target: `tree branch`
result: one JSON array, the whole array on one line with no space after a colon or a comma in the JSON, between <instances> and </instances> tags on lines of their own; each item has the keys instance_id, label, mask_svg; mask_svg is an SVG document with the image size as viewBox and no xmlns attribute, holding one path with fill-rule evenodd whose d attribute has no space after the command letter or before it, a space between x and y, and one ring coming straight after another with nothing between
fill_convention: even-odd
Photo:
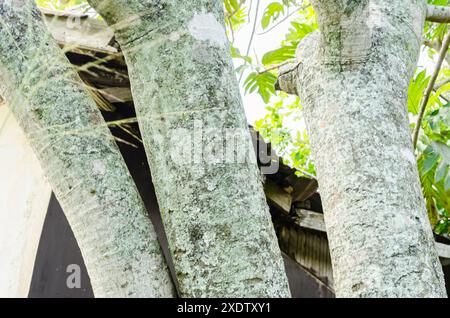
<instances>
[{"instance_id":1,"label":"tree branch","mask_svg":"<svg viewBox=\"0 0 450 318\"><path fill-rule=\"evenodd\" d=\"M296 50L296 59L292 63L288 63L285 65L279 65L278 73L278 77L277 81L275 85L275 89L279 91L283 91L289 94L299 95L298 84L299 84L298 80L303 76L300 75L303 65L308 65L308 63L313 63L314 59L316 58L314 52L318 52L318 45L320 38L320 32L312 32L304 37L300 43Z\"/></svg>"},{"instance_id":2,"label":"tree branch","mask_svg":"<svg viewBox=\"0 0 450 318\"><path fill-rule=\"evenodd\" d=\"M246 56L248 56L249 55L253 40L256 32L256 28L258 19L259 8L260 4L260 0L257 0L256 5L255 21L254 21L251 34L246 52ZM239 78L239 83L241 82L244 74L244 72L242 72ZM251 8L249 8L249 15L250 17L250 12Z\"/></svg>"},{"instance_id":3,"label":"tree branch","mask_svg":"<svg viewBox=\"0 0 450 318\"><path fill-rule=\"evenodd\" d=\"M302 10L304 10L310 6L311 6L310 4L298 8L293 11L294 12L289 13L283 18L275 24L268 29L258 34L259 35L263 35L268 33L287 20L293 15L298 12Z\"/></svg>"},{"instance_id":4,"label":"tree branch","mask_svg":"<svg viewBox=\"0 0 450 318\"><path fill-rule=\"evenodd\" d=\"M439 41L433 41L426 39L424 39L423 42L424 45L434 50L439 53L441 51L442 43ZM449 66L450 64L450 55L447 53L445 57L445 60Z\"/></svg>"},{"instance_id":5,"label":"tree branch","mask_svg":"<svg viewBox=\"0 0 450 318\"><path fill-rule=\"evenodd\" d=\"M426 20L430 22L443 23L450 23L450 7L444 6L428 5L427 7L427 11Z\"/></svg>"},{"instance_id":6,"label":"tree branch","mask_svg":"<svg viewBox=\"0 0 450 318\"><path fill-rule=\"evenodd\" d=\"M290 63L280 67L279 72L278 79L275 85L275 90L283 91L289 94L298 95L297 86L296 88L297 82L297 69L300 63L296 62L294 63Z\"/></svg>"},{"instance_id":7,"label":"tree branch","mask_svg":"<svg viewBox=\"0 0 450 318\"><path fill-rule=\"evenodd\" d=\"M439 73L446 55L450 44L450 31L445 37L442 44L438 59L434 71L426 89L421 105L418 117L416 126L414 130L413 139L413 144L414 148L416 148L422 120L430 97L433 90Z\"/></svg>"},{"instance_id":8,"label":"tree branch","mask_svg":"<svg viewBox=\"0 0 450 318\"><path fill-rule=\"evenodd\" d=\"M435 85L434 90L438 90L439 89L445 85L449 83L450 83L450 77L440 82Z\"/></svg>"},{"instance_id":9,"label":"tree branch","mask_svg":"<svg viewBox=\"0 0 450 318\"><path fill-rule=\"evenodd\" d=\"M273 70L278 69L294 61L291 59L286 61L285 61L279 64L273 65L262 70L256 72L259 74L267 73L268 72Z\"/></svg>"}]
</instances>

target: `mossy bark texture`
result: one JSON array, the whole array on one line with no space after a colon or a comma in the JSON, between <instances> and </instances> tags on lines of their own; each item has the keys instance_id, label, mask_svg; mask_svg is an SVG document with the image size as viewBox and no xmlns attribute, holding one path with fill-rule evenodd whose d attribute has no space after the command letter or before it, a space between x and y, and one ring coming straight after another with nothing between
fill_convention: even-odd
<instances>
[{"instance_id":1,"label":"mossy bark texture","mask_svg":"<svg viewBox=\"0 0 450 318\"><path fill-rule=\"evenodd\" d=\"M247 131L242 147L248 147L249 134L224 28L223 4L222 0L133 0L89 1L113 28L126 58L137 114L170 247L182 296L191 297L290 297L282 259L266 202L254 154L248 152L246 163L217 160L220 155L212 151L208 157L202 150L221 148L222 142L230 146L231 141L224 137L224 130ZM181 163L174 154L177 148L186 147L186 143L192 146L192 159ZM179 131L192 136L190 140Z\"/></svg>"},{"instance_id":2,"label":"mossy bark texture","mask_svg":"<svg viewBox=\"0 0 450 318\"><path fill-rule=\"evenodd\" d=\"M318 15L320 31L305 38L298 48L296 64L281 71L279 82L281 88L291 93L296 93L301 97L317 170L333 264L336 295L342 297L446 297L441 265L435 249L433 236L424 204L408 122L406 105L408 86L418 60L427 1L417 0L341 0L314 0L313 5Z\"/></svg>"},{"instance_id":3,"label":"mossy bark texture","mask_svg":"<svg viewBox=\"0 0 450 318\"><path fill-rule=\"evenodd\" d=\"M174 289L153 228L144 206L117 146L96 105L85 90L81 81L61 50L49 34L33 1L25 0L0 1L0 91L26 134L55 193L69 221L81 250L96 297L170 297L174 295Z\"/></svg>"}]
</instances>

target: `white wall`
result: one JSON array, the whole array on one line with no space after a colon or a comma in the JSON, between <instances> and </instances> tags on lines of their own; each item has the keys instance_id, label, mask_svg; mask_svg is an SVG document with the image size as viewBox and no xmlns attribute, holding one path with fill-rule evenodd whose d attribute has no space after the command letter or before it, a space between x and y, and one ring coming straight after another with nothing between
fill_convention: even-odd
<instances>
[{"instance_id":1,"label":"white wall","mask_svg":"<svg viewBox=\"0 0 450 318\"><path fill-rule=\"evenodd\" d=\"M11 116L9 110L4 104L0 104L0 297L27 297L37 249L51 193L51 189L44 179L39 165L15 119Z\"/></svg>"}]
</instances>

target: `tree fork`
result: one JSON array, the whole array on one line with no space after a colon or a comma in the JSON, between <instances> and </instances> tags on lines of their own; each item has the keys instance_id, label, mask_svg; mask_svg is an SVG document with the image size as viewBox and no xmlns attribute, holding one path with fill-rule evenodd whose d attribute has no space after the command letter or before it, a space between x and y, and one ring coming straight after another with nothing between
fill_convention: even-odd
<instances>
[{"instance_id":1,"label":"tree fork","mask_svg":"<svg viewBox=\"0 0 450 318\"><path fill-rule=\"evenodd\" d=\"M420 0L372 1L334 1L317 0L311 1L318 15L320 31L306 37L297 50L298 63L281 69L278 86L289 93L298 93L302 100L306 124L316 165L332 259L337 297L446 297L442 269L435 249L433 236L424 204L410 133L406 107L408 85L417 63L426 11L425 2Z\"/></svg>"}]
</instances>

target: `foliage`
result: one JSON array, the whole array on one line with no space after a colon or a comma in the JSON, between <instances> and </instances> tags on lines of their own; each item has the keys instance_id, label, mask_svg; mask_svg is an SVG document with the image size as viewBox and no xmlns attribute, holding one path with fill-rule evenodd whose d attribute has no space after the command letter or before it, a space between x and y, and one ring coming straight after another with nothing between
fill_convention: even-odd
<instances>
[{"instance_id":1,"label":"foliage","mask_svg":"<svg viewBox=\"0 0 450 318\"><path fill-rule=\"evenodd\" d=\"M426 112L421 124L421 132L417 149L417 158L420 178L430 221L436 234L450 234L450 175L449 171L450 159L450 104L447 98L450 88L449 83L436 86L427 105ZM408 93L408 108L412 127L416 126L418 109L429 80L430 71L425 70L418 70L412 80ZM430 61L431 69L437 56L438 50L443 38L448 31L448 26L443 24L426 23L424 33L425 44L424 49ZM450 71L449 58L447 58L439 74L438 83L442 83L450 77ZM448 0L429 0L428 3L438 5L448 5Z\"/></svg>"},{"instance_id":2,"label":"foliage","mask_svg":"<svg viewBox=\"0 0 450 318\"><path fill-rule=\"evenodd\" d=\"M265 6L259 19L250 22L237 19L240 23L233 23L234 20L227 20L228 34L236 34L245 24L253 23L265 33L270 32L277 32L277 28L281 23L288 24L287 31L284 35L280 35L280 42L278 46L268 48L267 52L256 52L263 57L259 60L257 54L246 55L232 45L232 55L237 66L236 70L239 76L244 78L241 83L245 94L258 93L266 107L266 115L254 123L255 127L265 139L271 142L274 148L286 163L297 169L299 175L314 177L315 173L313 162L310 153L309 140L303 125L299 125L302 121L300 98L289 97L283 93L276 92L274 87L277 79L278 67L294 60L297 46L304 37L318 28L314 11L308 1L288 0L279 0L277 1L261 1ZM256 5L250 6L250 1L240 1L238 6L231 10L229 6L225 5L226 15L230 15L234 12L247 12L239 15L255 18L255 14L249 11L255 9ZM234 36L229 39L234 44Z\"/></svg>"},{"instance_id":3,"label":"foliage","mask_svg":"<svg viewBox=\"0 0 450 318\"><path fill-rule=\"evenodd\" d=\"M300 99L274 90L279 67L294 60L296 48L302 39L308 34L318 29L315 13L309 1L291 0L224 0L225 22L231 45L231 54L234 59L240 83L245 94L258 94L267 113L255 122L255 127L266 140L270 141L275 149L285 162L298 170L299 175L314 177L315 172L307 135L303 122ZM437 234L450 234L450 86L448 82L436 88L428 103L426 112L421 124L422 128L416 153L421 182L431 223ZM438 24L426 23L424 30L424 38L423 55L427 59L426 68L417 69L409 87L407 105L412 129L416 124L420 105L427 86L440 43L448 30L447 24ZM279 38L279 45L267 48L266 52L252 52L252 42L255 37L272 32ZM40 6L56 9L65 9L85 4L84 0L36 0ZM249 42L239 46L235 39L245 27L252 30ZM450 79L450 57L448 57L439 76L438 83ZM428 0L429 4L448 5L448 0ZM284 33L278 32L284 24ZM256 15L256 8L261 8Z\"/></svg>"},{"instance_id":4,"label":"foliage","mask_svg":"<svg viewBox=\"0 0 450 318\"><path fill-rule=\"evenodd\" d=\"M425 199L430 220L437 234L448 233L450 224L450 175L449 171L450 159L450 149L448 142L450 135L450 103L445 105L433 106L434 110L430 110L425 117L422 125L424 133L421 137L418 154L418 165Z\"/></svg>"},{"instance_id":5,"label":"foliage","mask_svg":"<svg viewBox=\"0 0 450 318\"><path fill-rule=\"evenodd\" d=\"M314 177L315 173L313 162L310 153L309 140L303 125L299 125L302 121L300 98L289 97L283 93L276 92L274 87L277 79L278 67L294 60L297 46L304 37L318 28L314 11L308 1L284 0L266 2L259 20L253 22L264 32L276 32L280 23L288 24L286 33L280 36L280 42L278 46L268 48L267 52L261 52L262 59L258 59L256 55L245 55L237 48L232 45L232 55L235 60L237 73L241 77L246 76L241 83L245 94L258 93L266 107L266 115L255 123L255 127L265 139L271 142L274 148L286 163L297 169L299 175ZM225 6L227 15L244 10L246 13L241 15L254 17L249 10L255 10L255 6L250 8L250 1L240 1L240 6L233 9L229 6ZM235 24L227 20L228 34L237 34L244 24L240 22ZM234 37L229 39L233 43Z\"/></svg>"},{"instance_id":6,"label":"foliage","mask_svg":"<svg viewBox=\"0 0 450 318\"><path fill-rule=\"evenodd\" d=\"M41 7L57 10L63 10L81 5L85 5L86 4L86 0L36 0L36 4Z\"/></svg>"},{"instance_id":7,"label":"foliage","mask_svg":"<svg viewBox=\"0 0 450 318\"><path fill-rule=\"evenodd\" d=\"M279 47L270 48L267 52L256 52L263 57L259 60L252 56L234 56L238 64L237 70L240 75L244 73L246 77L242 84L245 94L258 93L266 106L266 115L255 123L255 128L269 141L288 164L298 169L298 173L313 177L315 173L307 137L302 120L300 100L275 92L271 85L275 82L278 67L294 59L297 45L307 34L317 30L317 21L312 7L305 1L278 1L268 2L258 23L263 32L276 32L277 24L288 17L290 26L285 34L279 36L281 40ZM437 234L450 234L450 92L450 84L445 84L435 89L428 103L426 113L421 124L422 128L417 151L418 166L427 208L433 228ZM423 47L424 56L428 59L426 68L418 68L409 88L407 104L412 129L414 128L424 92L430 80L430 76L439 46L448 30L447 24L426 23L424 31L425 43L434 44ZM450 56L440 73L438 83L450 79ZM448 0L428 0L428 3L438 5L448 5ZM246 6L246 1L242 1L242 6Z\"/></svg>"},{"instance_id":8,"label":"foliage","mask_svg":"<svg viewBox=\"0 0 450 318\"><path fill-rule=\"evenodd\" d=\"M266 116L255 122L255 129L259 131L263 138L271 141L273 147L277 149L278 153L282 158L285 163L297 169L297 176L315 177L315 170L310 153L309 140L305 130L292 128L287 125L286 120L292 120L297 124L302 122L301 115L301 110L300 99L297 97L289 96L284 93L278 93L276 101L266 107L267 112Z\"/></svg>"}]
</instances>

